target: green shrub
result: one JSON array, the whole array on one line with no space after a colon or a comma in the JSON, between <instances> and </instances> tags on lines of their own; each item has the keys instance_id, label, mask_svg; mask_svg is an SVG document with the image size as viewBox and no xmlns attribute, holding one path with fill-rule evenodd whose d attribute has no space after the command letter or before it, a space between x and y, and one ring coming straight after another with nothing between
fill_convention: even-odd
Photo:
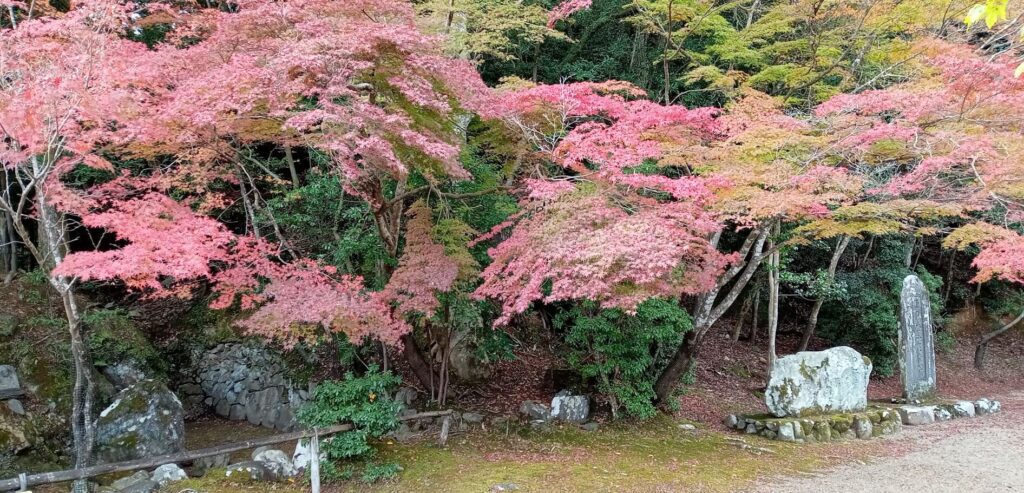
<instances>
[{"instance_id":1,"label":"green shrub","mask_svg":"<svg viewBox=\"0 0 1024 493\"><path fill-rule=\"evenodd\" d=\"M587 302L560 313L555 318L555 327L565 331L565 341L569 348L567 359L570 366L584 377L596 379L598 389L607 399L616 415L620 409L633 418L646 419L657 414L653 402L655 395L653 388L657 375L681 340L682 335L692 327L688 314L674 302L657 299L650 299L640 304L634 316L617 309L599 309L596 304Z\"/></svg>"},{"instance_id":2,"label":"green shrub","mask_svg":"<svg viewBox=\"0 0 1024 493\"><path fill-rule=\"evenodd\" d=\"M131 361L140 366L150 374L158 377L166 373L167 365L165 361L142 332L138 330L126 311L119 309L100 309L86 312L83 316L83 321L88 330L88 343L94 363L99 366L105 366L124 361Z\"/></svg>"},{"instance_id":3,"label":"green shrub","mask_svg":"<svg viewBox=\"0 0 1024 493\"><path fill-rule=\"evenodd\" d=\"M339 466L339 462L346 463L349 468L364 460L363 478L378 479L394 475L398 470L397 464L376 465L369 462L375 451L370 442L383 436L396 428L398 424L397 417L401 407L389 397L392 391L400 382L400 378L389 372L381 372L373 365L363 376L357 377L350 372L340 381L326 381L319 384L313 393L310 400L298 413L298 421L310 427L323 428L349 422L355 428L351 431L337 434L321 441L324 478L339 480L353 476L348 468Z\"/></svg>"}]
</instances>

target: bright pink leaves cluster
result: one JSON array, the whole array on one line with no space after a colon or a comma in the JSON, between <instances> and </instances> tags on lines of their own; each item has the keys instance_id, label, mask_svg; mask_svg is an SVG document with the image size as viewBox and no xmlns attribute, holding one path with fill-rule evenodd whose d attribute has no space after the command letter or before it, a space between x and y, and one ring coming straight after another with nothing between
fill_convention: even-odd
<instances>
[{"instance_id":1,"label":"bright pink leaves cluster","mask_svg":"<svg viewBox=\"0 0 1024 493\"><path fill-rule=\"evenodd\" d=\"M567 18L576 12L590 8L592 4L592 0L564 0L553 8L548 14L547 28L553 28L557 22Z\"/></svg>"}]
</instances>

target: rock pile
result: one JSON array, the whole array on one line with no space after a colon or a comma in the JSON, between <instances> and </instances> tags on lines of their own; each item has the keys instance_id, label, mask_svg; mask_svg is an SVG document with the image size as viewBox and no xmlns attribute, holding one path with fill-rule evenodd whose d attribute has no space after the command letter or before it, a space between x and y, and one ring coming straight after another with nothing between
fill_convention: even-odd
<instances>
[{"instance_id":1,"label":"rock pile","mask_svg":"<svg viewBox=\"0 0 1024 493\"><path fill-rule=\"evenodd\" d=\"M997 413L1002 409L999 401L984 398L973 402L964 400L934 405L902 405L897 408L904 425L912 426L923 425L960 418L980 416Z\"/></svg>"}]
</instances>

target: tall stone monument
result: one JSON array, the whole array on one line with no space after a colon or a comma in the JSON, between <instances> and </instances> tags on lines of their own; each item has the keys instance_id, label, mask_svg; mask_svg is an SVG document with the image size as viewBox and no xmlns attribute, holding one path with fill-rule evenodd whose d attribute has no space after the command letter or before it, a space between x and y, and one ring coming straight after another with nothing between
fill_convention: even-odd
<instances>
[{"instance_id":1,"label":"tall stone monument","mask_svg":"<svg viewBox=\"0 0 1024 493\"><path fill-rule=\"evenodd\" d=\"M935 391L936 385L935 354L929 296L927 289L917 275L910 275L905 278L902 286L901 299L899 343L900 367L904 398L911 399L919 399L929 396Z\"/></svg>"}]
</instances>

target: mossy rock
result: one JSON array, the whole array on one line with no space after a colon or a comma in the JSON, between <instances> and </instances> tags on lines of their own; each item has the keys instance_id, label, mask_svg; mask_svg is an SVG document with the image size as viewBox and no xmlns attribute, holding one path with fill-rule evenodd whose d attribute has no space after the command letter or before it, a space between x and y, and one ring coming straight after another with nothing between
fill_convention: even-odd
<instances>
[{"instance_id":1,"label":"mossy rock","mask_svg":"<svg viewBox=\"0 0 1024 493\"><path fill-rule=\"evenodd\" d=\"M96 456L102 462L115 462L133 460L183 451L184 441L184 422L182 405L178 399L163 383L152 380L145 380L129 387L119 393L112 404L101 413L96 426Z\"/></svg>"},{"instance_id":2,"label":"mossy rock","mask_svg":"<svg viewBox=\"0 0 1024 493\"><path fill-rule=\"evenodd\" d=\"M832 429L841 434L846 432L852 427L853 423L853 416L849 415L842 414L840 415L835 415L830 418L832 425Z\"/></svg>"},{"instance_id":3,"label":"mossy rock","mask_svg":"<svg viewBox=\"0 0 1024 493\"><path fill-rule=\"evenodd\" d=\"M6 406L0 405L0 455L14 455L28 448L30 444L26 436L26 420L9 411Z\"/></svg>"}]
</instances>

